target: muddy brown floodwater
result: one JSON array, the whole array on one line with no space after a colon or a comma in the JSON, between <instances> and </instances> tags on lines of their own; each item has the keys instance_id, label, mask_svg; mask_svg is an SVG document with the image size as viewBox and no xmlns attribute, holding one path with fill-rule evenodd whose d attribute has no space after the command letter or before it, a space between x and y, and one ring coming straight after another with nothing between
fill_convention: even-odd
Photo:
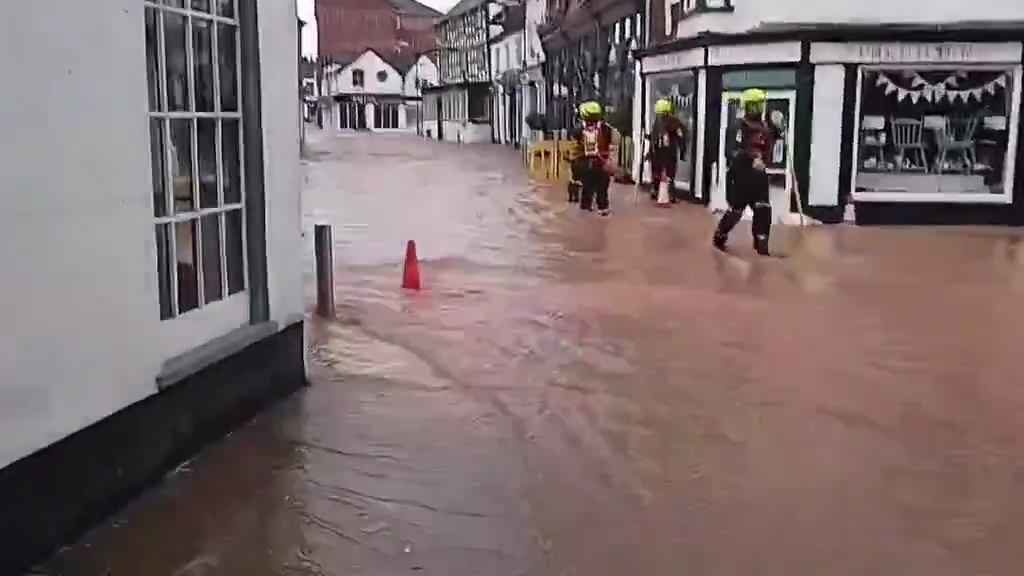
<instances>
[{"instance_id":1,"label":"muddy brown floodwater","mask_svg":"<svg viewBox=\"0 0 1024 576\"><path fill-rule=\"evenodd\" d=\"M562 191L530 186L515 152L496 146L447 146L406 136L313 136L305 183L306 226L327 220L337 231L338 322L307 321L312 387L276 406L175 472L167 480L39 568L42 574L91 575L431 574L448 576L739 575L1018 575L1024 565L1024 381L1019 375L1024 337L1024 243L1009 229L875 229L843 226L776 230L772 247L781 257L758 260L749 248L747 225L737 228L730 256L708 249L714 217L695 205L663 210L632 201L630 188L615 188L611 219L581 215L566 204ZM417 240L426 288L420 294L399 291L404 243Z\"/></svg>"}]
</instances>

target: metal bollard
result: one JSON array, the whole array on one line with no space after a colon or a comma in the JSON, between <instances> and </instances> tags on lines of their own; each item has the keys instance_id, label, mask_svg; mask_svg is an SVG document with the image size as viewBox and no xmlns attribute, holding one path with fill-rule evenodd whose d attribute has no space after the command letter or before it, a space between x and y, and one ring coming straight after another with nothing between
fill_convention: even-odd
<instances>
[{"instance_id":1,"label":"metal bollard","mask_svg":"<svg viewBox=\"0 0 1024 576\"><path fill-rule=\"evenodd\" d=\"M316 310L318 315L327 318L335 318L335 312L333 238L333 231L330 225L316 224L314 232L317 297Z\"/></svg>"}]
</instances>

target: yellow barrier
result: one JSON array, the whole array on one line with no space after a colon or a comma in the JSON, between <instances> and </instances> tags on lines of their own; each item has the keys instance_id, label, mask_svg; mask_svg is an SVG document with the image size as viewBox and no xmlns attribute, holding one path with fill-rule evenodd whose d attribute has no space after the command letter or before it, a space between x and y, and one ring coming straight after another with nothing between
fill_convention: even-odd
<instances>
[{"instance_id":1,"label":"yellow barrier","mask_svg":"<svg viewBox=\"0 0 1024 576\"><path fill-rule=\"evenodd\" d=\"M529 146L527 153L527 168L531 177L536 180L542 180L550 182L569 182L571 175L571 150L574 143L569 140L548 140L535 143ZM631 172L632 157L633 151L632 138L613 138L611 149L611 157L615 162L619 172L627 174Z\"/></svg>"}]
</instances>

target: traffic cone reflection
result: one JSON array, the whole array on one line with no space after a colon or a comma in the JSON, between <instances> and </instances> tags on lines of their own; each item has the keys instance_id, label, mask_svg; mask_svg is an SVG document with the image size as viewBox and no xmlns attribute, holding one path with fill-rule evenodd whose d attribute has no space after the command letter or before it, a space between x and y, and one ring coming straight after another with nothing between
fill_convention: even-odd
<instances>
[{"instance_id":1,"label":"traffic cone reflection","mask_svg":"<svg viewBox=\"0 0 1024 576\"><path fill-rule=\"evenodd\" d=\"M403 276L402 288L413 290L421 290L421 284L415 241L410 240L407 244Z\"/></svg>"}]
</instances>

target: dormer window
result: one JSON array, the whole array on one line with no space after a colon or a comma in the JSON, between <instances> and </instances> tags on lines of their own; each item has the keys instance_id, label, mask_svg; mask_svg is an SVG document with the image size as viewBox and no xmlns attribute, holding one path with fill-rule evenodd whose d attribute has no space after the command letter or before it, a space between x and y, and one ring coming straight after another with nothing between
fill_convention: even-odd
<instances>
[{"instance_id":1,"label":"dormer window","mask_svg":"<svg viewBox=\"0 0 1024 576\"><path fill-rule=\"evenodd\" d=\"M732 4L733 0L665 0L666 21L665 32L667 36L673 36L675 31L675 23L688 17L702 13L711 12L731 12L735 10Z\"/></svg>"}]
</instances>

